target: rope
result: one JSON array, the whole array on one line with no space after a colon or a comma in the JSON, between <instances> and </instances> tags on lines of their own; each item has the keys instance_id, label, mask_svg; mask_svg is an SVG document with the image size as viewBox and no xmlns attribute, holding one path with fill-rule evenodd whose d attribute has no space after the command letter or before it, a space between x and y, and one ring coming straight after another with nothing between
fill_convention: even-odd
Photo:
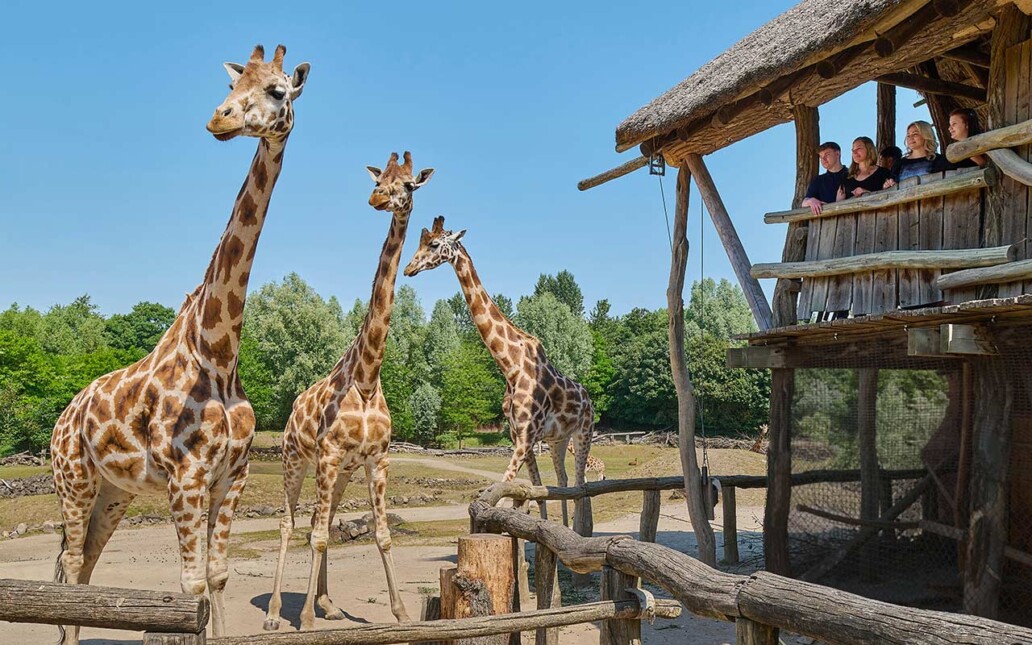
<instances>
[{"instance_id":1,"label":"rope","mask_svg":"<svg viewBox=\"0 0 1032 645\"><path fill-rule=\"evenodd\" d=\"M705 291L704 280L706 275L705 271L704 214L704 204L700 198L700 238L699 242L700 250L700 297L701 301L699 327L699 347L703 347L703 340L705 317ZM704 412L704 393L701 387L699 391L699 412L703 449L703 458L702 463L703 467L708 469L709 464L708 457L708 440L706 430Z\"/></svg>"},{"instance_id":2,"label":"rope","mask_svg":"<svg viewBox=\"0 0 1032 645\"><path fill-rule=\"evenodd\" d=\"M665 196L663 181L663 175L657 175L658 182L661 195L661 201L663 206L663 210L666 223L666 228L668 235L668 242L672 253L673 251L672 235Z\"/></svg>"}]
</instances>

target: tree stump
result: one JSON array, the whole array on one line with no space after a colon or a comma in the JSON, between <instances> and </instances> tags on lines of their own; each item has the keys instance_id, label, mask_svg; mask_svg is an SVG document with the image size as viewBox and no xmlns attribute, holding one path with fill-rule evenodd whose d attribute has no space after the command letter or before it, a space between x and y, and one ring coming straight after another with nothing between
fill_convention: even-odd
<instances>
[{"instance_id":1,"label":"tree stump","mask_svg":"<svg viewBox=\"0 0 1032 645\"><path fill-rule=\"evenodd\" d=\"M512 612L515 580L513 549L513 539L507 536L491 534L475 534L458 537L458 567L441 569L441 617L458 619L472 617L503 614ZM508 634L454 640L455 645L506 645L511 641Z\"/></svg>"}]
</instances>

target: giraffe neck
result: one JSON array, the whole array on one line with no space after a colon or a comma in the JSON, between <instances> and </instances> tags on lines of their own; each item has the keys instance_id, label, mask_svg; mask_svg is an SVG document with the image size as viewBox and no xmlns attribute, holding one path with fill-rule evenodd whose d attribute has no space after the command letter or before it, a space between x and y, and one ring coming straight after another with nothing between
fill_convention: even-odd
<instances>
[{"instance_id":1,"label":"giraffe neck","mask_svg":"<svg viewBox=\"0 0 1032 645\"><path fill-rule=\"evenodd\" d=\"M479 277L468 254L460 244L460 252L452 262L471 315L472 320L500 370L507 380L520 369L523 351L510 351L518 338L522 338L524 334L507 319L488 294Z\"/></svg>"},{"instance_id":2,"label":"giraffe neck","mask_svg":"<svg viewBox=\"0 0 1032 645\"><path fill-rule=\"evenodd\" d=\"M369 307L363 324L352 346L351 357L352 382L363 393L372 392L378 384L395 297L395 285L402 249L407 231L411 209L403 211L393 213L391 226L381 252L377 271L374 279Z\"/></svg>"},{"instance_id":3,"label":"giraffe neck","mask_svg":"<svg viewBox=\"0 0 1032 645\"><path fill-rule=\"evenodd\" d=\"M258 240L263 226L272 192L281 170L286 138L278 140L261 139L247 176L234 205L230 219L208 267L202 283L181 315L196 329L197 348L220 371L231 372L236 366L247 286Z\"/></svg>"}]
</instances>

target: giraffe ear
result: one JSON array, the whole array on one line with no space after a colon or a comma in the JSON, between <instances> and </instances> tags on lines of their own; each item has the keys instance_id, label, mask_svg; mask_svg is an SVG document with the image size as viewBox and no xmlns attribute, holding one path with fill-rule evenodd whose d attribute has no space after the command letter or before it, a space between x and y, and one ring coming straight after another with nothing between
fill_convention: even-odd
<instances>
[{"instance_id":1,"label":"giraffe ear","mask_svg":"<svg viewBox=\"0 0 1032 645\"><path fill-rule=\"evenodd\" d=\"M223 65L231 79L231 83L235 83L243 74L245 67L237 63L225 62Z\"/></svg>"},{"instance_id":2,"label":"giraffe ear","mask_svg":"<svg viewBox=\"0 0 1032 645\"><path fill-rule=\"evenodd\" d=\"M428 168L420 171L419 175L410 183L409 190L414 191L426 183L434 173L434 168Z\"/></svg>"},{"instance_id":3,"label":"giraffe ear","mask_svg":"<svg viewBox=\"0 0 1032 645\"><path fill-rule=\"evenodd\" d=\"M383 171L379 168L372 166L366 166L367 170L370 176L374 182L379 183L379 181Z\"/></svg>"},{"instance_id":4,"label":"giraffe ear","mask_svg":"<svg viewBox=\"0 0 1032 645\"><path fill-rule=\"evenodd\" d=\"M453 239L453 241L457 242L458 241L464 236L467 231L466 229L461 229L458 233L454 234Z\"/></svg>"},{"instance_id":5,"label":"giraffe ear","mask_svg":"<svg viewBox=\"0 0 1032 645\"><path fill-rule=\"evenodd\" d=\"M291 89L290 94L291 100L295 100L301 95L309 74L310 68L310 64L306 62L299 65L294 70L291 80Z\"/></svg>"}]
</instances>

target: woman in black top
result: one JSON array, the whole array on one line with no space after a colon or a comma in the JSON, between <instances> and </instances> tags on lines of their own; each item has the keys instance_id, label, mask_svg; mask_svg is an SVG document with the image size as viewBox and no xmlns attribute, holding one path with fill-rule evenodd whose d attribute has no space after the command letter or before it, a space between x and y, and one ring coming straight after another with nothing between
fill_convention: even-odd
<instances>
[{"instance_id":1,"label":"woman in black top","mask_svg":"<svg viewBox=\"0 0 1032 645\"><path fill-rule=\"evenodd\" d=\"M837 201L860 196L866 193L881 190L885 182L890 176L889 171L877 165L878 156L873 142L869 137L863 136L854 140L852 146L852 160L847 177L838 191Z\"/></svg>"},{"instance_id":2,"label":"woman in black top","mask_svg":"<svg viewBox=\"0 0 1032 645\"><path fill-rule=\"evenodd\" d=\"M978 122L977 115L972 109L960 108L952 111L949 118L949 132L954 141L961 141L982 132ZM973 167L985 167L988 160L986 155L982 154L950 164L950 169Z\"/></svg>"}]
</instances>

